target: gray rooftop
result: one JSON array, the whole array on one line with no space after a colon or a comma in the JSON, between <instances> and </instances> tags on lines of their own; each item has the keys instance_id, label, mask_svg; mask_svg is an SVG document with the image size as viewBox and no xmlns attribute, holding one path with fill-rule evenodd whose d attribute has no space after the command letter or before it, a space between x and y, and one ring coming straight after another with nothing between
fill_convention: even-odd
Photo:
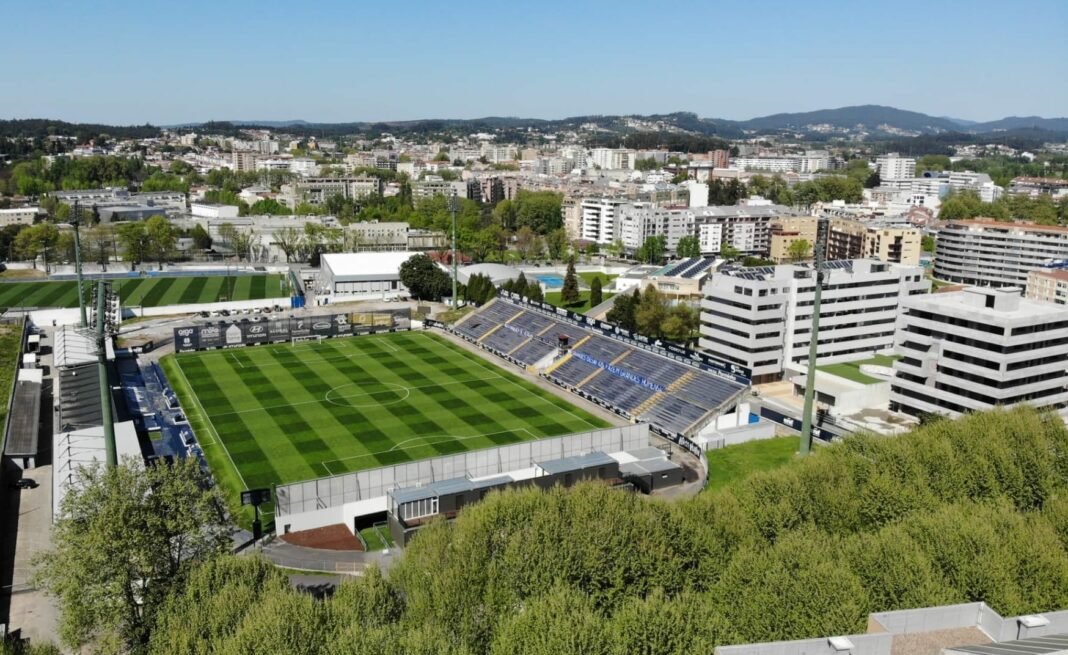
<instances>
[{"instance_id":1,"label":"gray rooftop","mask_svg":"<svg viewBox=\"0 0 1068 655\"><path fill-rule=\"evenodd\" d=\"M5 445L5 454L15 457L20 456L35 456L38 450L41 390L42 386L40 382L35 381L19 380L16 384L10 413L8 419L8 433Z\"/></svg>"},{"instance_id":2,"label":"gray rooftop","mask_svg":"<svg viewBox=\"0 0 1068 655\"><path fill-rule=\"evenodd\" d=\"M1068 653L1068 633L1057 634L989 644L948 648L945 651L946 655L1062 655Z\"/></svg>"},{"instance_id":3,"label":"gray rooftop","mask_svg":"<svg viewBox=\"0 0 1068 655\"><path fill-rule=\"evenodd\" d=\"M617 464L616 460L601 452L592 452L586 454L542 462L538 462L537 466L546 473L551 475L565 473L600 466Z\"/></svg>"},{"instance_id":4,"label":"gray rooftop","mask_svg":"<svg viewBox=\"0 0 1068 655\"><path fill-rule=\"evenodd\" d=\"M510 476L503 475L475 481L465 477L452 478L431 483L420 487L397 489L390 492L394 503L400 504L470 491L500 486L514 481Z\"/></svg>"}]
</instances>

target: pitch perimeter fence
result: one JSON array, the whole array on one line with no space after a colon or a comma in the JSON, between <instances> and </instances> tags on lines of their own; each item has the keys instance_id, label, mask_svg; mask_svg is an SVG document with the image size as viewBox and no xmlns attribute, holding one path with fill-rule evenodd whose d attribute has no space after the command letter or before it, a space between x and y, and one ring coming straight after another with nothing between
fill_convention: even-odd
<instances>
[{"instance_id":1,"label":"pitch perimeter fence","mask_svg":"<svg viewBox=\"0 0 1068 655\"><path fill-rule=\"evenodd\" d=\"M649 425L643 423L530 441L455 454L276 486L276 523L282 524L282 517L321 510L363 500L385 496L390 491L398 488L422 486L436 481L467 476L473 478L503 474L532 467L537 463L594 452L616 452L643 448L649 446Z\"/></svg>"}]
</instances>

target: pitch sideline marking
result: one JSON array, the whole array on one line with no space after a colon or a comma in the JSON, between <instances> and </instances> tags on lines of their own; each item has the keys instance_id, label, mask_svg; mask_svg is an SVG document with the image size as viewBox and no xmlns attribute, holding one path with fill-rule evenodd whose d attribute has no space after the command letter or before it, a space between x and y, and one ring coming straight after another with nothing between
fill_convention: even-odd
<instances>
[{"instance_id":1,"label":"pitch sideline marking","mask_svg":"<svg viewBox=\"0 0 1068 655\"><path fill-rule=\"evenodd\" d=\"M525 388L515 380L508 376L500 376L508 382L514 385L523 391L533 396L537 399L548 403L558 410L561 409L548 399L532 390ZM594 429L603 429L590 422L581 416L577 415L571 410L567 408L566 413L573 418L577 419ZM489 363L476 355L478 363L487 364ZM435 340L422 332L416 334L423 334L433 342L437 343ZM466 353L467 351L461 349L461 351Z\"/></svg>"},{"instance_id":2,"label":"pitch sideline marking","mask_svg":"<svg viewBox=\"0 0 1068 655\"><path fill-rule=\"evenodd\" d=\"M178 368L197 405L214 433L219 445L226 454L243 487L247 489L248 485L221 438L220 434L206 411L203 407L198 396L189 381L176 357L175 361Z\"/></svg>"},{"instance_id":3,"label":"pitch sideline marking","mask_svg":"<svg viewBox=\"0 0 1068 655\"><path fill-rule=\"evenodd\" d=\"M356 460L392 452L413 441L423 441L422 445L431 445L430 439L454 441L463 441L488 437L493 435L524 432L531 438L527 441L537 440L539 437L526 428L522 427L515 429L503 430L475 435L462 436L436 435L421 437L414 437L398 443L388 449L379 451L365 453L337 459L325 460L320 463L331 477L342 474L332 472L328 463L342 463L349 460ZM353 471L346 471L347 474Z\"/></svg>"}]
</instances>

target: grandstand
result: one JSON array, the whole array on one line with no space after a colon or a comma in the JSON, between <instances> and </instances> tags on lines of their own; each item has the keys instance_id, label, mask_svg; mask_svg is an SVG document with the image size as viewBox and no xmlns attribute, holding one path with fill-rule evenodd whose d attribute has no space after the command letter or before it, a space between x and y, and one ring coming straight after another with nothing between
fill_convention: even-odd
<instances>
[{"instance_id":1,"label":"grandstand","mask_svg":"<svg viewBox=\"0 0 1068 655\"><path fill-rule=\"evenodd\" d=\"M658 431L671 435L693 436L716 416L733 408L748 387L737 376L721 374L695 363L689 364L662 356L634 344L593 331L536 307L500 296L452 327L456 334L510 361L631 419L648 422Z\"/></svg>"}]
</instances>

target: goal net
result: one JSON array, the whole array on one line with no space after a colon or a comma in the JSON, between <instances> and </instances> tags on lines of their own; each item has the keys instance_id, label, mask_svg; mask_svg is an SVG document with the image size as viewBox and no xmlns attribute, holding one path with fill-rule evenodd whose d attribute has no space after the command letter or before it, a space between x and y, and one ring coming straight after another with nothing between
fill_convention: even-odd
<instances>
[{"instance_id":1,"label":"goal net","mask_svg":"<svg viewBox=\"0 0 1068 655\"><path fill-rule=\"evenodd\" d=\"M307 336L296 336L292 337L292 343L295 344L309 342L321 343L324 338L322 335L309 335Z\"/></svg>"}]
</instances>

